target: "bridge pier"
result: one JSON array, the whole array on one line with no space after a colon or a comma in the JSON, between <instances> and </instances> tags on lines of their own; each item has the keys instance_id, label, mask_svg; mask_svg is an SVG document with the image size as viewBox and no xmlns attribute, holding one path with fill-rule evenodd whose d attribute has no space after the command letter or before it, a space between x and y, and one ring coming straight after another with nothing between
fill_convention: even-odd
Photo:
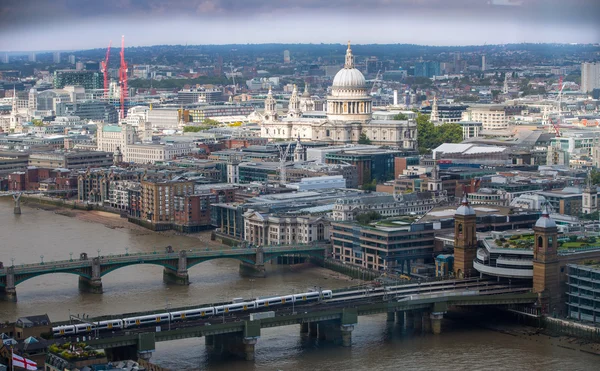
<instances>
[{"instance_id":1,"label":"bridge pier","mask_svg":"<svg viewBox=\"0 0 600 371\"><path fill-rule=\"evenodd\" d=\"M411 329L414 328L414 324L415 320L414 316L414 312L409 310L404 312L405 314L405 325L407 329Z\"/></svg>"},{"instance_id":2,"label":"bridge pier","mask_svg":"<svg viewBox=\"0 0 600 371\"><path fill-rule=\"evenodd\" d=\"M422 311L422 316L421 321L422 319L422 328L423 332L427 333L432 331L432 327L431 322L430 313L426 311L424 311L423 313Z\"/></svg>"},{"instance_id":3,"label":"bridge pier","mask_svg":"<svg viewBox=\"0 0 600 371\"><path fill-rule=\"evenodd\" d=\"M397 325L403 326L405 322L404 313L405 312L398 311L396 312L395 313L395 321Z\"/></svg>"},{"instance_id":4,"label":"bridge pier","mask_svg":"<svg viewBox=\"0 0 600 371\"><path fill-rule=\"evenodd\" d=\"M318 335L318 322L310 322L308 323L309 331L309 336L312 337L317 337Z\"/></svg>"},{"instance_id":5,"label":"bridge pier","mask_svg":"<svg viewBox=\"0 0 600 371\"><path fill-rule=\"evenodd\" d=\"M17 302L17 297L15 281L14 267L10 267L6 268L6 284L4 288L0 288L0 299L4 301L13 302Z\"/></svg>"},{"instance_id":6,"label":"bridge pier","mask_svg":"<svg viewBox=\"0 0 600 371\"><path fill-rule=\"evenodd\" d=\"M241 262L239 271L242 276L264 278L266 275L264 261L264 252L262 247L257 247L256 252L255 263L253 264L245 262Z\"/></svg>"},{"instance_id":7,"label":"bridge pier","mask_svg":"<svg viewBox=\"0 0 600 371\"><path fill-rule=\"evenodd\" d=\"M396 313L394 312L387 312L387 322L393 322L395 321Z\"/></svg>"},{"instance_id":8,"label":"bridge pier","mask_svg":"<svg viewBox=\"0 0 600 371\"><path fill-rule=\"evenodd\" d=\"M163 270L163 281L168 284L185 285L189 285L189 278L187 266L187 251L183 250L179 252L178 264L177 271L166 267Z\"/></svg>"},{"instance_id":9,"label":"bridge pier","mask_svg":"<svg viewBox=\"0 0 600 371\"><path fill-rule=\"evenodd\" d=\"M304 335L309 333L309 323L307 322L305 323L301 323L300 328L300 333Z\"/></svg>"},{"instance_id":10,"label":"bridge pier","mask_svg":"<svg viewBox=\"0 0 600 371\"><path fill-rule=\"evenodd\" d=\"M232 333L230 334L222 334L206 336L206 345L209 351L219 354L224 354L233 355L251 361L255 360L255 346L258 340L258 337L246 337L239 333Z\"/></svg>"},{"instance_id":11,"label":"bridge pier","mask_svg":"<svg viewBox=\"0 0 600 371\"><path fill-rule=\"evenodd\" d=\"M20 215L21 213L21 206L20 202L22 194L23 193L16 193L12 195L14 202L14 214L16 215Z\"/></svg>"},{"instance_id":12,"label":"bridge pier","mask_svg":"<svg viewBox=\"0 0 600 371\"><path fill-rule=\"evenodd\" d=\"M341 331L341 338L342 346L345 347L350 347L352 343L352 332L354 329L354 325L341 325L340 329Z\"/></svg>"},{"instance_id":13,"label":"bridge pier","mask_svg":"<svg viewBox=\"0 0 600 371\"><path fill-rule=\"evenodd\" d=\"M444 312L433 312L435 313L431 313L430 317L431 321L431 329L432 333L436 335L441 334L441 324L443 317Z\"/></svg>"},{"instance_id":14,"label":"bridge pier","mask_svg":"<svg viewBox=\"0 0 600 371\"><path fill-rule=\"evenodd\" d=\"M92 258L91 274L91 278L79 276L79 287L80 291L89 293L98 294L102 294L103 290L101 276L100 257Z\"/></svg>"}]
</instances>

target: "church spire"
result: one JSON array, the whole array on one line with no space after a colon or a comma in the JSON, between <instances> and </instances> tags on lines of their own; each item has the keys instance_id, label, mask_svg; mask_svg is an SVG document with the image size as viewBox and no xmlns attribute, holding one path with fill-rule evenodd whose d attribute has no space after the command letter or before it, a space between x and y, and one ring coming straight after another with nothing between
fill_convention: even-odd
<instances>
[{"instance_id":1,"label":"church spire","mask_svg":"<svg viewBox=\"0 0 600 371\"><path fill-rule=\"evenodd\" d=\"M437 101L437 97L438 96L434 95L431 112L430 122L435 122L439 121L439 115Z\"/></svg>"},{"instance_id":2,"label":"church spire","mask_svg":"<svg viewBox=\"0 0 600 371\"><path fill-rule=\"evenodd\" d=\"M348 41L348 46L345 58L345 64L344 68L349 69L353 69L354 67L354 58L352 54L352 51L350 41Z\"/></svg>"}]
</instances>

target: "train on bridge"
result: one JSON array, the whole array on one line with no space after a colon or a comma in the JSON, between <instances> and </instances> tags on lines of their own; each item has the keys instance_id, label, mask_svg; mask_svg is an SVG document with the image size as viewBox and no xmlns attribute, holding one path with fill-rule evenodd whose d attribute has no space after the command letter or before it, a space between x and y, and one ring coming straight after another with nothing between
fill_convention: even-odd
<instances>
[{"instance_id":1,"label":"train on bridge","mask_svg":"<svg viewBox=\"0 0 600 371\"><path fill-rule=\"evenodd\" d=\"M124 316L124 318L95 321L87 321L82 323L53 326L53 337L58 337L91 334L95 332L115 331L159 325L163 323L173 323L203 319L230 314L275 308L294 304L299 305L318 302L331 304L363 299L367 297L383 297L390 296L399 301L408 300L414 300L453 295L499 294L508 292L527 291L531 288L514 286L509 289L504 285L487 282L476 279L466 279L458 281L442 281L423 283L400 284L392 286L364 287L336 291L328 290L310 290L306 292L259 298L253 300L235 299L230 303L223 303L212 306L205 306L144 315Z\"/></svg>"}]
</instances>

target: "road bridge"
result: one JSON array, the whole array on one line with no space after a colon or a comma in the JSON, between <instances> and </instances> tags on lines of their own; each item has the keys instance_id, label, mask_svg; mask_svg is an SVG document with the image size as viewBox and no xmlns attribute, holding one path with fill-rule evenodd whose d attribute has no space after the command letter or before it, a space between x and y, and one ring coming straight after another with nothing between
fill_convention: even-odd
<instances>
[{"instance_id":1,"label":"road bridge","mask_svg":"<svg viewBox=\"0 0 600 371\"><path fill-rule=\"evenodd\" d=\"M250 360L254 359L254 349L263 329L281 326L300 325L300 333L344 346L351 346L353 330L357 324L359 316L386 313L389 321L395 321L408 329L419 331L429 331L439 335L442 330L442 320L449 307L530 305L538 301L538 295L531 292L531 288L500 285L490 282L479 282L472 280L468 282L452 281L432 283L406 289L401 285L372 293L368 290L335 291L332 299L323 300L319 302L279 307L273 310L276 316L252 321L248 312L180 322L158 323L152 326L119 331L91 334L85 339L80 335L72 337L72 341L85 341L93 349L104 349L113 360L141 357L149 360L157 342L196 337L206 337L206 346L212 351L230 353Z\"/></svg>"},{"instance_id":2,"label":"road bridge","mask_svg":"<svg viewBox=\"0 0 600 371\"><path fill-rule=\"evenodd\" d=\"M270 247L244 248L237 248L225 250L197 249L174 251L171 247L167 247L165 252L139 253L104 256L90 257L85 253L80 254L80 258L67 260L8 266L0 269L0 290L1 298L10 301L17 301L16 286L26 280L46 274L63 273L79 275L79 286L82 291L93 293L103 293L101 277L117 269L132 265L145 264L159 265L163 267L163 278L166 283L185 285L189 284L188 269L198 264L211 260L228 258L240 261L240 272L245 275L264 277L265 273L265 263L282 256L305 257L314 257L323 258L329 245L317 244L305 245L281 245Z\"/></svg>"}]
</instances>

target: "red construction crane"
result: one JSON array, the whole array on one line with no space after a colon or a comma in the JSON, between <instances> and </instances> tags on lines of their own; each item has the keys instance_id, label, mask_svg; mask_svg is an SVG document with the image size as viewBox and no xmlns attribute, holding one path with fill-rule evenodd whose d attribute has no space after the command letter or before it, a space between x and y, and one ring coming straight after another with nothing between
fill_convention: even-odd
<instances>
[{"instance_id":1,"label":"red construction crane","mask_svg":"<svg viewBox=\"0 0 600 371\"><path fill-rule=\"evenodd\" d=\"M552 118L549 118L550 123L553 127L556 135L556 137L561 137L560 127L560 123L559 122L555 122Z\"/></svg>"},{"instance_id":2,"label":"red construction crane","mask_svg":"<svg viewBox=\"0 0 600 371\"><path fill-rule=\"evenodd\" d=\"M120 91L120 118L124 119L126 115L125 108L125 101L128 95L127 78L128 70L124 55L124 34L122 37L120 56L121 57L119 73Z\"/></svg>"},{"instance_id":3,"label":"red construction crane","mask_svg":"<svg viewBox=\"0 0 600 371\"><path fill-rule=\"evenodd\" d=\"M104 61L101 61L101 69L103 74L104 80L104 97L108 99L108 89L109 85L108 80L109 82L108 68L110 52L112 41L110 41L109 44L108 48L106 52L106 56Z\"/></svg>"}]
</instances>

